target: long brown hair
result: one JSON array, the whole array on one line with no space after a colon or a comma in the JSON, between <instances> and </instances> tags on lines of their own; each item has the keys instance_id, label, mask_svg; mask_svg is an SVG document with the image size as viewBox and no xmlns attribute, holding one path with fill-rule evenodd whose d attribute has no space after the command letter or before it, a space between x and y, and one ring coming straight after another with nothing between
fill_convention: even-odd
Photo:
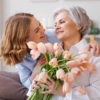
<instances>
[{"instance_id":1,"label":"long brown hair","mask_svg":"<svg viewBox=\"0 0 100 100\"><path fill-rule=\"evenodd\" d=\"M0 54L1 52L0 57L2 57L3 60L5 65L14 65L23 61L22 59L27 52L27 46L25 42L25 41L28 37L29 32L29 28L32 16L33 17L34 17L33 15L25 13L18 13L14 15L9 18L8 19L5 24L4 29L3 37L2 38L1 43Z\"/></svg>"}]
</instances>

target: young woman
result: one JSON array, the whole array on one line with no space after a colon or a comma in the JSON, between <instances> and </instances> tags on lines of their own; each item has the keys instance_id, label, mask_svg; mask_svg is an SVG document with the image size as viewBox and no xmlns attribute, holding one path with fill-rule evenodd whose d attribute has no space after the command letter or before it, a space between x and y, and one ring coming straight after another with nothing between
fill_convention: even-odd
<instances>
[{"instance_id":1,"label":"young woman","mask_svg":"<svg viewBox=\"0 0 100 100\"><path fill-rule=\"evenodd\" d=\"M30 53L30 51L27 46L27 42L32 41L37 42L35 43L44 42L49 42L53 44L56 42L60 43L60 41L58 41L56 36L54 32L54 30L45 30L41 24L33 15L24 13L19 13L14 15L9 18L8 19L5 24L4 31L1 43L1 47L0 49L1 55L0 55L4 61L5 65L16 65L16 68L19 74L22 85L23 85L28 88L29 88L33 80L39 72L39 66L43 65L45 62L45 58L42 56L35 60L32 59ZM99 54L100 49L100 45L96 42L92 42L87 46L94 48L94 51L97 51Z\"/></svg>"},{"instance_id":2,"label":"young woman","mask_svg":"<svg viewBox=\"0 0 100 100\"><path fill-rule=\"evenodd\" d=\"M84 35L89 33L90 32L90 28L91 22L88 16L83 8L76 6L69 6L71 7L60 8L56 10L54 14L55 27L55 31L58 40L62 41L62 50L67 50L72 54L76 55L80 49L85 48L87 47L87 43L85 39L83 39ZM96 71L93 73L82 73L81 77L75 78L75 83L76 83L80 86L84 86L85 90L86 90L86 94L84 95L80 95L77 91L77 86L73 85L70 87L72 88L70 93L66 94L62 92L62 84L60 84L56 92L55 93L56 82L52 79L50 79L51 81L52 82L46 81L47 86L40 83L39 85L48 89L48 91L40 92L42 94L54 94L53 98L51 100L70 100L99 100L100 98L100 57L96 57L92 55L91 60L90 58L90 63L92 63L96 65ZM31 88L32 91L37 91L33 88L39 88L39 86L36 86L37 79L33 80L35 81Z\"/></svg>"}]
</instances>

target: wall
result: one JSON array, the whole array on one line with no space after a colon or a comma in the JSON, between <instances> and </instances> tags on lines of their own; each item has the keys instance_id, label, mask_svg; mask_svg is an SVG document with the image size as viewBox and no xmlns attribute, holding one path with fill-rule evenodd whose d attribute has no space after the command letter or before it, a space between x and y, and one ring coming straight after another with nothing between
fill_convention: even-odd
<instances>
[{"instance_id":1,"label":"wall","mask_svg":"<svg viewBox=\"0 0 100 100\"><path fill-rule=\"evenodd\" d=\"M48 18L48 17L52 19L53 11L55 9L60 6L73 5L77 5L83 7L87 12L90 17L94 22L94 27L98 27L100 30L100 12L99 14L100 8L100 0L59 0L52 2L54 1L48 2L50 1L46 2L34 2L30 0L4 0L0 0L1 1L2 1L2 6L0 5L1 8L0 9L2 8L2 12L2 16L0 16L2 18L1 23L1 25L0 23L2 30L0 31L4 32L3 31L4 24L8 17L18 12L25 12L34 14L36 18L40 20L41 22L42 17ZM2 67L2 70L13 71L14 71L16 70L12 67L13 68L9 67L11 68L7 67ZM100 43L100 39L96 39L99 43ZM0 3L1 5L1 3L0 1Z\"/></svg>"},{"instance_id":2,"label":"wall","mask_svg":"<svg viewBox=\"0 0 100 100\"><path fill-rule=\"evenodd\" d=\"M2 16L2 28L3 30L4 23L7 18L15 13L20 12L26 12L34 14L40 21L42 17L44 17L48 18L48 17L52 18L53 10L58 7L60 6L73 5L78 5L84 8L87 12L90 17L94 22L94 26L97 27L99 27L100 29L100 12L99 14L100 8L100 0L59 0L52 2L54 1L48 2L50 1L46 2L34 2L30 0L2 0L2 13L3 11Z\"/></svg>"},{"instance_id":3,"label":"wall","mask_svg":"<svg viewBox=\"0 0 100 100\"><path fill-rule=\"evenodd\" d=\"M0 37L1 35L1 0L0 1ZM1 69L1 60L0 62L0 71ZM1 41L1 36L0 39Z\"/></svg>"}]
</instances>

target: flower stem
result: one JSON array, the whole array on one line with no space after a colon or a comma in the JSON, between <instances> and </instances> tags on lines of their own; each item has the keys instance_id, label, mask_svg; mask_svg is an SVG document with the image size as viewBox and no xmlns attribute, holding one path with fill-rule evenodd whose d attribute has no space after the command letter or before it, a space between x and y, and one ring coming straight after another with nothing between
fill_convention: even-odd
<instances>
[{"instance_id":1,"label":"flower stem","mask_svg":"<svg viewBox=\"0 0 100 100\"><path fill-rule=\"evenodd\" d=\"M74 81L74 83L78 88L78 86Z\"/></svg>"},{"instance_id":2,"label":"flower stem","mask_svg":"<svg viewBox=\"0 0 100 100\"><path fill-rule=\"evenodd\" d=\"M60 69L59 65L57 65L58 69Z\"/></svg>"},{"instance_id":3,"label":"flower stem","mask_svg":"<svg viewBox=\"0 0 100 100\"><path fill-rule=\"evenodd\" d=\"M43 98L43 100L45 100L45 99L47 95L46 93Z\"/></svg>"},{"instance_id":4,"label":"flower stem","mask_svg":"<svg viewBox=\"0 0 100 100\"><path fill-rule=\"evenodd\" d=\"M66 67L68 71L69 72L70 72L68 67L66 65Z\"/></svg>"},{"instance_id":5,"label":"flower stem","mask_svg":"<svg viewBox=\"0 0 100 100\"><path fill-rule=\"evenodd\" d=\"M48 64L48 60L46 54L47 53L43 54L45 57Z\"/></svg>"},{"instance_id":6,"label":"flower stem","mask_svg":"<svg viewBox=\"0 0 100 100\"><path fill-rule=\"evenodd\" d=\"M70 58L73 58L81 54L78 54L72 57Z\"/></svg>"},{"instance_id":7,"label":"flower stem","mask_svg":"<svg viewBox=\"0 0 100 100\"><path fill-rule=\"evenodd\" d=\"M36 94L36 91L33 95L31 100L33 100L33 99Z\"/></svg>"},{"instance_id":8,"label":"flower stem","mask_svg":"<svg viewBox=\"0 0 100 100\"><path fill-rule=\"evenodd\" d=\"M53 70L50 70L46 72L49 73L50 71L54 71Z\"/></svg>"},{"instance_id":9,"label":"flower stem","mask_svg":"<svg viewBox=\"0 0 100 100\"><path fill-rule=\"evenodd\" d=\"M63 60L59 60L58 62L62 61L66 61L64 58Z\"/></svg>"},{"instance_id":10,"label":"flower stem","mask_svg":"<svg viewBox=\"0 0 100 100\"><path fill-rule=\"evenodd\" d=\"M58 66L66 66L65 63L61 65Z\"/></svg>"},{"instance_id":11,"label":"flower stem","mask_svg":"<svg viewBox=\"0 0 100 100\"><path fill-rule=\"evenodd\" d=\"M53 54L46 52L46 53L51 55L52 58L53 56Z\"/></svg>"}]
</instances>

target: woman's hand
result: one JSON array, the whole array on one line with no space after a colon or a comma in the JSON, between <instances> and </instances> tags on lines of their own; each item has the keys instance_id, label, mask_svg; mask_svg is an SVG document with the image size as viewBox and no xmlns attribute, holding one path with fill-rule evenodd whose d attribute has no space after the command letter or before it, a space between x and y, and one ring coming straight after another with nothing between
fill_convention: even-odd
<instances>
[{"instance_id":1,"label":"woman's hand","mask_svg":"<svg viewBox=\"0 0 100 100\"><path fill-rule=\"evenodd\" d=\"M57 90L55 92L56 82L53 78L48 77L48 78L50 81L47 80L45 83L48 85L41 84L40 81L38 84L43 87L49 90L40 92L40 94L53 94L58 95L64 97L65 97L65 95L62 91L62 88L63 84L59 84L59 86ZM32 89L30 90L35 92L36 90L33 88L38 88L39 90L40 87L36 85L36 84L38 80L36 78L34 82L34 83L31 88Z\"/></svg>"},{"instance_id":2,"label":"woman's hand","mask_svg":"<svg viewBox=\"0 0 100 100\"><path fill-rule=\"evenodd\" d=\"M38 61L36 65L36 67L40 67L41 65L45 65L46 61L46 59L44 55L42 55Z\"/></svg>"},{"instance_id":3,"label":"woman's hand","mask_svg":"<svg viewBox=\"0 0 100 100\"><path fill-rule=\"evenodd\" d=\"M89 52L92 47L93 49L93 55L95 56L96 53L96 56L99 56L100 52L100 46L98 42L94 40L90 42L87 47L87 48Z\"/></svg>"},{"instance_id":4,"label":"woman's hand","mask_svg":"<svg viewBox=\"0 0 100 100\"><path fill-rule=\"evenodd\" d=\"M36 76L40 71L39 67L42 65L44 65L46 62L46 60L43 54L38 61L34 69L30 78L31 84L32 82Z\"/></svg>"}]
</instances>

